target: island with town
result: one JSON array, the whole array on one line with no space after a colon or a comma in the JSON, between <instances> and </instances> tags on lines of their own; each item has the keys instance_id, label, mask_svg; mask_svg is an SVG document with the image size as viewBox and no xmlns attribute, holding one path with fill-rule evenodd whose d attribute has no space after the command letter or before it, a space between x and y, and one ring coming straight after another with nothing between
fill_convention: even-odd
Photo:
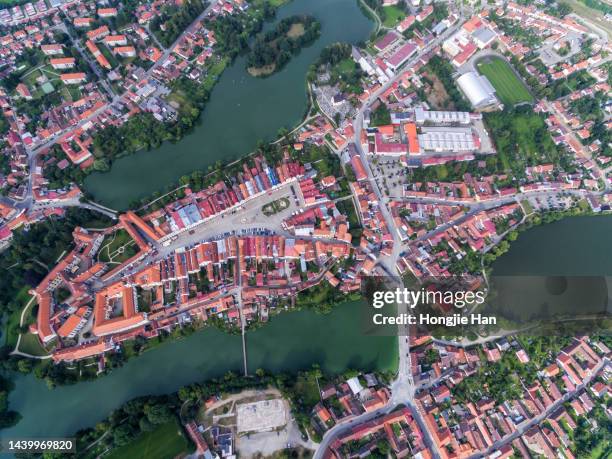
<instances>
[{"instance_id":1,"label":"island with town","mask_svg":"<svg viewBox=\"0 0 612 459\"><path fill-rule=\"evenodd\" d=\"M569 253L574 276L610 275L610 212L612 208L612 44L612 7L604 0L523 0L519 1L363 0L284 0L0 0L0 301L2 324L0 439L45 439L46 424L77 416L93 399L81 387L106 383L117 396L85 420L59 421L49 437L74 439L72 453L27 450L37 457L187 458L283 457L348 458L612 458L612 295L596 314L579 302L557 323L550 304L525 305L521 311L493 307L497 267L530 234L567 222L586 222L600 232L579 225L570 233L578 253L590 244L603 261ZM297 74L307 107L298 122L236 154L174 175L174 184L137 174L159 186L118 209L91 188L90 180L108 178L126 160L146 161L164 147L163 168L173 169L174 158L214 114L213 102L232 85L251 84L284 92L283 82ZM402 323L385 328L386 339L366 327L353 331L347 362L332 368L312 346L345 329L331 328L337 309L350 307L351 327L372 311L372 291L401 289L464 291L488 304L469 303L465 312L492 319L422 331ZM166 350L206 334L210 348L184 347L191 354L218 355L212 370L201 357L195 379L178 375L173 383L118 390L114 377L126 386L142 361L165 367ZM273 347L258 349L259 338L299 314L311 338L295 349L272 333ZM358 42L338 41L339 31L327 22L335 7L353 12L370 27ZM276 106L252 107L252 127L224 112L224 130L250 131ZM361 354L375 340L384 338L391 366L368 364ZM426 309L453 324L460 323L457 302L438 301ZM287 363L253 367L263 353L287 354ZM535 243L524 250L516 276L528 274ZM407 303L393 300L394 315L410 313ZM236 360L219 342L236 344ZM45 400L46 412L25 400ZM559 265L537 275L556 276Z\"/></svg>"}]
</instances>

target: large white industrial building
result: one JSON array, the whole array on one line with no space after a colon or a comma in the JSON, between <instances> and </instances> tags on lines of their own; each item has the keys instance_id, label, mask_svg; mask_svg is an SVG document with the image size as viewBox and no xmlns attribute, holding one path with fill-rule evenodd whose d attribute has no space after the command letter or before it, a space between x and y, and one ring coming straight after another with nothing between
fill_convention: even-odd
<instances>
[{"instance_id":1,"label":"large white industrial building","mask_svg":"<svg viewBox=\"0 0 612 459\"><path fill-rule=\"evenodd\" d=\"M422 150L426 153L432 152L441 153L451 153L472 152L478 149L479 145L476 144L471 128L427 127L423 127L418 137L419 144Z\"/></svg>"},{"instance_id":2,"label":"large white industrial building","mask_svg":"<svg viewBox=\"0 0 612 459\"><path fill-rule=\"evenodd\" d=\"M457 83L462 91L466 96L475 109L497 104L498 101L495 95L495 89L484 75L480 75L475 72L469 72L464 74L457 79Z\"/></svg>"}]
</instances>

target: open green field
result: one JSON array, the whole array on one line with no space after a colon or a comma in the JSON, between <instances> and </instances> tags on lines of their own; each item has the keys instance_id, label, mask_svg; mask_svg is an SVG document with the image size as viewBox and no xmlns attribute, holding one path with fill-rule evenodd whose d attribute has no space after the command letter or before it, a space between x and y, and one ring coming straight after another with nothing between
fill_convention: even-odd
<instances>
[{"instance_id":1,"label":"open green field","mask_svg":"<svg viewBox=\"0 0 612 459\"><path fill-rule=\"evenodd\" d=\"M406 15L404 11L400 8L394 5L388 6L383 7L385 14L385 19L383 25L386 27L392 28L396 26L400 21L404 19Z\"/></svg>"},{"instance_id":2,"label":"open green field","mask_svg":"<svg viewBox=\"0 0 612 459\"><path fill-rule=\"evenodd\" d=\"M477 67L479 73L487 77L495 89L498 97L507 106L512 106L519 103L526 102L532 102L533 98L523 83L515 74L509 64L500 58L490 57L478 62Z\"/></svg>"},{"instance_id":3,"label":"open green field","mask_svg":"<svg viewBox=\"0 0 612 459\"><path fill-rule=\"evenodd\" d=\"M190 444L177 421L173 421L166 424L161 425L153 431L142 434L129 444L111 451L109 455L104 457L110 459L164 459L173 458L180 454L189 452L191 449Z\"/></svg>"},{"instance_id":4,"label":"open green field","mask_svg":"<svg viewBox=\"0 0 612 459\"><path fill-rule=\"evenodd\" d=\"M545 123L540 116L525 108L519 111L513 112L497 112L485 114L485 123L495 142L497 153L495 160L498 164L500 171L514 171L518 173L531 164L542 164L548 162L558 164L559 154Z\"/></svg>"}]
</instances>

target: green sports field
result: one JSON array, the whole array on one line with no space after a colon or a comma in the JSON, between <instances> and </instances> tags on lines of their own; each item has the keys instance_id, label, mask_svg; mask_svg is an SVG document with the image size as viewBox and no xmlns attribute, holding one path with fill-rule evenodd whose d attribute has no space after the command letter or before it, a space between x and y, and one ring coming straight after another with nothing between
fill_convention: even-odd
<instances>
[{"instance_id":1,"label":"green sports field","mask_svg":"<svg viewBox=\"0 0 612 459\"><path fill-rule=\"evenodd\" d=\"M498 97L504 105L509 106L524 102L533 102L532 97L523 83L515 74L509 64L500 58L492 57L488 57L477 63L477 68L479 73L487 77L495 89Z\"/></svg>"}]
</instances>

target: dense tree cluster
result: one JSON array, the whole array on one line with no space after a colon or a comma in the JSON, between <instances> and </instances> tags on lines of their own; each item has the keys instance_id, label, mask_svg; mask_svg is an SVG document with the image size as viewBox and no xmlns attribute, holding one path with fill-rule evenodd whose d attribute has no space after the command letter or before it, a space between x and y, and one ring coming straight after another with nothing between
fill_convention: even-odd
<instances>
[{"instance_id":1,"label":"dense tree cluster","mask_svg":"<svg viewBox=\"0 0 612 459\"><path fill-rule=\"evenodd\" d=\"M452 101L456 110L461 111L470 111L471 107L470 106L457 87L453 78L454 69L448 61L437 55L434 55L429 61L426 68L432 71L439 78Z\"/></svg>"},{"instance_id":2,"label":"dense tree cluster","mask_svg":"<svg viewBox=\"0 0 612 459\"><path fill-rule=\"evenodd\" d=\"M572 450L577 457L608 457L612 452L612 421L601 405L596 405L592 411L586 416L580 416L577 421L577 427L573 433L573 446ZM601 456L594 454L598 451L603 451ZM593 423L596 423L597 428L593 428ZM609 401L608 407L611 405Z\"/></svg>"},{"instance_id":3,"label":"dense tree cluster","mask_svg":"<svg viewBox=\"0 0 612 459\"><path fill-rule=\"evenodd\" d=\"M252 17L245 13L234 15L228 15L215 18L213 22L207 22L207 26L215 31L215 36L217 40L216 50L223 55L233 59L248 48L248 40L252 35L261 31L263 26L264 21L274 18L276 9L267 2L264 2L259 8L259 13Z\"/></svg>"},{"instance_id":4,"label":"dense tree cluster","mask_svg":"<svg viewBox=\"0 0 612 459\"><path fill-rule=\"evenodd\" d=\"M318 66L324 65L328 65L333 66L339 63L343 60L351 57L351 46L346 43L336 42L326 47L322 50L319 58L317 62Z\"/></svg>"},{"instance_id":5,"label":"dense tree cluster","mask_svg":"<svg viewBox=\"0 0 612 459\"><path fill-rule=\"evenodd\" d=\"M9 410L8 403L8 396L13 384L10 380L1 375L0 376L0 429L6 428L14 425L20 420L20 416L16 411Z\"/></svg>"},{"instance_id":6,"label":"dense tree cluster","mask_svg":"<svg viewBox=\"0 0 612 459\"><path fill-rule=\"evenodd\" d=\"M555 145L542 117L534 112L530 106L523 106L509 111L486 113L484 117L485 123L495 144L497 154L487 160L496 165L497 172L512 171L516 177L524 177L526 167L551 162L570 171L572 167L568 160L568 155L561 154L560 148Z\"/></svg>"},{"instance_id":7,"label":"dense tree cluster","mask_svg":"<svg viewBox=\"0 0 612 459\"><path fill-rule=\"evenodd\" d=\"M361 79L365 74L360 66L356 65L351 55L353 51L348 43L333 43L324 48L316 62L310 66L307 76L308 81L313 82L317 81L318 74L324 72L329 74L329 79L324 82L317 82L317 84L323 84L332 86L339 85L342 92L350 94L361 94L363 90Z\"/></svg>"},{"instance_id":8,"label":"dense tree cluster","mask_svg":"<svg viewBox=\"0 0 612 459\"><path fill-rule=\"evenodd\" d=\"M370 126L380 126L387 125L391 124L391 115L390 111L385 104L381 103L370 114Z\"/></svg>"},{"instance_id":9,"label":"dense tree cluster","mask_svg":"<svg viewBox=\"0 0 612 459\"><path fill-rule=\"evenodd\" d=\"M0 137L5 135L8 132L9 128L9 124L4 114L0 113Z\"/></svg>"},{"instance_id":10,"label":"dense tree cluster","mask_svg":"<svg viewBox=\"0 0 612 459\"><path fill-rule=\"evenodd\" d=\"M50 151L50 156L54 159L54 163L47 166L43 169L44 177L49 181L48 185L50 189L58 189L66 187L73 183L81 184L87 174L79 167L71 165L63 169L58 167L58 163L68 158L66 155L58 144L54 144Z\"/></svg>"},{"instance_id":11,"label":"dense tree cluster","mask_svg":"<svg viewBox=\"0 0 612 459\"><path fill-rule=\"evenodd\" d=\"M274 29L266 33L257 35L253 44L247 57L247 66L253 68L259 68L273 66L274 71L278 71L290 60L292 55L296 54L301 48L311 43L319 37L320 33L320 24L313 17L305 15L294 15L280 21ZM292 29L297 27L303 27L303 33L292 34Z\"/></svg>"},{"instance_id":12,"label":"dense tree cluster","mask_svg":"<svg viewBox=\"0 0 612 459\"><path fill-rule=\"evenodd\" d=\"M505 353L500 361L492 363L487 363L480 366L474 375L464 379L451 390L459 402L469 402L476 403L486 397L490 397L498 404L508 401L521 398L523 391L520 379L518 375L524 372L522 365L514 355L510 353Z\"/></svg>"},{"instance_id":13,"label":"dense tree cluster","mask_svg":"<svg viewBox=\"0 0 612 459\"><path fill-rule=\"evenodd\" d=\"M93 139L94 154L96 158L103 159L109 162L120 155L125 152L132 153L139 149L144 148L148 149L158 147L169 137L169 129L164 123L157 120L151 113L143 112L129 118L127 122L120 126L110 125L96 132Z\"/></svg>"},{"instance_id":14,"label":"dense tree cluster","mask_svg":"<svg viewBox=\"0 0 612 459\"><path fill-rule=\"evenodd\" d=\"M165 47L169 47L202 12L205 8L206 4L200 0L187 0L179 6L174 3L170 3L165 6L160 14L151 21L150 28L157 38Z\"/></svg>"}]
</instances>

